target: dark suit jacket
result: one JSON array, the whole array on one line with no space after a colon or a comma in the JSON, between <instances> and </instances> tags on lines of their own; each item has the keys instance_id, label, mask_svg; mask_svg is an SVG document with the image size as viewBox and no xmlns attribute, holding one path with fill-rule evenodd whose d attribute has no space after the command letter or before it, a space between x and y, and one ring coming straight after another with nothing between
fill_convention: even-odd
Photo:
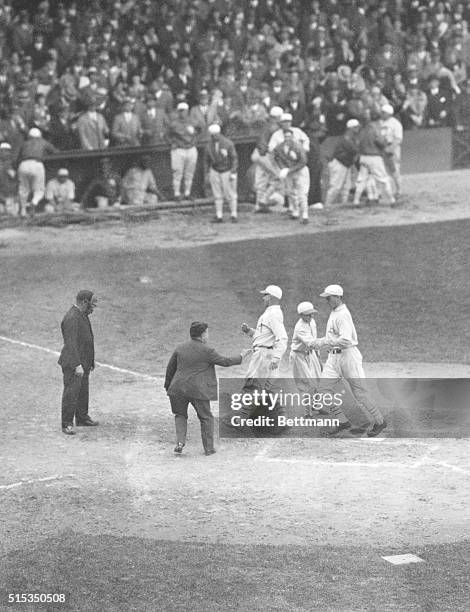
<instances>
[{"instance_id":1,"label":"dark suit jacket","mask_svg":"<svg viewBox=\"0 0 470 612\"><path fill-rule=\"evenodd\" d=\"M169 396L182 394L191 399L217 400L217 380L215 372L215 364L224 367L240 364L242 360L241 355L233 357L224 357L215 350L198 340L191 340L178 346L171 357L167 366L164 386Z\"/></svg>"},{"instance_id":2,"label":"dark suit jacket","mask_svg":"<svg viewBox=\"0 0 470 612\"><path fill-rule=\"evenodd\" d=\"M81 364L85 371L91 370L94 366L94 339L90 322L88 316L82 313L76 306L72 306L63 319L61 325L61 327L64 343L58 363L65 368L67 367L74 368Z\"/></svg>"}]
</instances>

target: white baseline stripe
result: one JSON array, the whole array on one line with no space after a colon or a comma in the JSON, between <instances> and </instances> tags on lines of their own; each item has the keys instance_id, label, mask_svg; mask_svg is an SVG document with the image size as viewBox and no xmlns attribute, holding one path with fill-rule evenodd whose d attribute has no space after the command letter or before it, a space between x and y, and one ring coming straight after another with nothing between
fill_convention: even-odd
<instances>
[{"instance_id":1,"label":"white baseline stripe","mask_svg":"<svg viewBox=\"0 0 470 612\"><path fill-rule=\"evenodd\" d=\"M53 480L58 480L66 478L75 477L75 474L67 474L65 475L55 475L36 479L28 480L21 481L7 485L0 485L0 489L10 489L18 487L27 484L33 484L39 482L45 482Z\"/></svg>"},{"instance_id":2,"label":"white baseline stripe","mask_svg":"<svg viewBox=\"0 0 470 612\"><path fill-rule=\"evenodd\" d=\"M111 370L125 374L129 374L136 377L156 382L160 382L164 375L153 376L108 364L96 361L95 364L100 367L106 368ZM38 345L13 339L0 335L0 340L12 344L28 348L42 351L56 356L60 356L60 352Z\"/></svg>"}]
</instances>

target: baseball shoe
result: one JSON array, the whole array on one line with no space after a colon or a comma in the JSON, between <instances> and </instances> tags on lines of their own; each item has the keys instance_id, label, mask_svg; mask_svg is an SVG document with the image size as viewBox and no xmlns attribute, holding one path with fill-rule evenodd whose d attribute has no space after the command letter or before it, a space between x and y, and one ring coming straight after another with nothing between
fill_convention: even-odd
<instances>
[{"instance_id":1,"label":"baseball shoe","mask_svg":"<svg viewBox=\"0 0 470 612\"><path fill-rule=\"evenodd\" d=\"M345 430L350 430L351 428L351 424L349 421L345 421L347 422L341 423L332 430L333 431L328 432L327 436L332 436L337 434Z\"/></svg>"},{"instance_id":2,"label":"baseball shoe","mask_svg":"<svg viewBox=\"0 0 470 612\"><path fill-rule=\"evenodd\" d=\"M210 449L212 450L205 450L205 455L208 456L212 455L216 453L216 450L214 449Z\"/></svg>"},{"instance_id":3,"label":"baseball shoe","mask_svg":"<svg viewBox=\"0 0 470 612\"><path fill-rule=\"evenodd\" d=\"M182 202L183 198L183 196L181 195L177 195L174 197L174 201L180 203L178 202Z\"/></svg>"},{"instance_id":4,"label":"baseball shoe","mask_svg":"<svg viewBox=\"0 0 470 612\"><path fill-rule=\"evenodd\" d=\"M92 420L90 417L87 417L87 418L81 421L76 421L76 426L98 426L100 422Z\"/></svg>"},{"instance_id":5,"label":"baseball shoe","mask_svg":"<svg viewBox=\"0 0 470 612\"><path fill-rule=\"evenodd\" d=\"M322 202L317 202L312 205L311 208L315 210L323 210L324 208L324 206Z\"/></svg>"},{"instance_id":6,"label":"baseball shoe","mask_svg":"<svg viewBox=\"0 0 470 612\"><path fill-rule=\"evenodd\" d=\"M182 443L177 443L177 444L174 449L174 453L177 454L181 455L183 450L184 444Z\"/></svg>"},{"instance_id":7,"label":"baseball shoe","mask_svg":"<svg viewBox=\"0 0 470 612\"><path fill-rule=\"evenodd\" d=\"M387 423L384 419L383 423L379 424L375 423L373 427L367 434L368 437L374 437L376 436L383 430L387 427Z\"/></svg>"},{"instance_id":8,"label":"baseball shoe","mask_svg":"<svg viewBox=\"0 0 470 612\"><path fill-rule=\"evenodd\" d=\"M369 423L364 423L364 424L353 427L350 430L351 433L356 435L365 433L371 426L371 424Z\"/></svg>"},{"instance_id":9,"label":"baseball shoe","mask_svg":"<svg viewBox=\"0 0 470 612\"><path fill-rule=\"evenodd\" d=\"M62 428L62 432L67 435L75 435L75 433L73 430L73 429L72 425L67 425L67 426Z\"/></svg>"},{"instance_id":10,"label":"baseball shoe","mask_svg":"<svg viewBox=\"0 0 470 612\"><path fill-rule=\"evenodd\" d=\"M236 216L232 216L230 217L231 223L238 223L238 218Z\"/></svg>"},{"instance_id":11,"label":"baseball shoe","mask_svg":"<svg viewBox=\"0 0 470 612\"><path fill-rule=\"evenodd\" d=\"M308 218L305 218L301 219L300 223L304 225L305 225L309 223L309 219Z\"/></svg>"},{"instance_id":12,"label":"baseball shoe","mask_svg":"<svg viewBox=\"0 0 470 612\"><path fill-rule=\"evenodd\" d=\"M327 410L323 409L317 410L313 409L313 411L315 415L330 416L330 414Z\"/></svg>"},{"instance_id":13,"label":"baseball shoe","mask_svg":"<svg viewBox=\"0 0 470 612\"><path fill-rule=\"evenodd\" d=\"M185 200L192 202L196 201L195 200L195 197L193 195L189 194L185 194L184 199Z\"/></svg>"},{"instance_id":14,"label":"baseball shoe","mask_svg":"<svg viewBox=\"0 0 470 612\"><path fill-rule=\"evenodd\" d=\"M214 217L211 221L211 223L215 223L213 224L219 223L223 223L223 218L218 217Z\"/></svg>"}]
</instances>

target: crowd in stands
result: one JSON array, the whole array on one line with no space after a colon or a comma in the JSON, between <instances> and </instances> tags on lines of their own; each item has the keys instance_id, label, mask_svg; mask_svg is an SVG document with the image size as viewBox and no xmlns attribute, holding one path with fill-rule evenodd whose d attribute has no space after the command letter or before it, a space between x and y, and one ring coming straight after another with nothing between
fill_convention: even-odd
<instances>
[{"instance_id":1,"label":"crowd in stands","mask_svg":"<svg viewBox=\"0 0 470 612\"><path fill-rule=\"evenodd\" d=\"M470 60L470 3L453 0L171 0L132 0L44 1L37 3L0 0L0 139L9 142L15 155L29 129L36 126L57 149L103 149L109 146L134 146L166 142L177 103L185 101L199 137L206 138L208 125L217 121L228 136L260 130L267 120L270 108L276 104L293 115L293 125L302 127L310 137L321 141L327 135L341 135L349 118L361 118L367 110L376 111L389 102L406 128L453 126L460 130L470 126L470 86L467 82L467 70Z\"/></svg>"}]
</instances>

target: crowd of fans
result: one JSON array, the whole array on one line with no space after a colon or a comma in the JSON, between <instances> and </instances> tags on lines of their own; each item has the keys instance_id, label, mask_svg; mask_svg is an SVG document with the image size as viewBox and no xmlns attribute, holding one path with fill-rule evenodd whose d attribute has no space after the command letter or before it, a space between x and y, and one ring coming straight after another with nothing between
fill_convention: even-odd
<instances>
[{"instance_id":1,"label":"crowd of fans","mask_svg":"<svg viewBox=\"0 0 470 612\"><path fill-rule=\"evenodd\" d=\"M0 0L0 136L17 152L28 129L36 126L57 149L101 149L111 146L132 146L165 142L176 103L186 101L200 137L206 136L206 127L216 120L229 135L262 127L273 104L294 115L293 123L315 138L341 134L349 118L361 118L367 108L373 111L390 102L405 128L455 125L459 130L470 125L470 87L467 83L467 67L470 61L469 3L456 1L410 0L179 0L155 2L148 0L90 0L86 2L43 0L32 9L33 3Z\"/></svg>"},{"instance_id":2,"label":"crowd of fans","mask_svg":"<svg viewBox=\"0 0 470 612\"><path fill-rule=\"evenodd\" d=\"M207 127L217 122L225 135L259 134L267 124L271 107L279 106L293 117L292 126L304 129L314 147L329 135L343 135L348 120L378 115L384 104L390 104L405 129L450 126L463 130L470 127L470 79L466 78L470 59L470 3L466 0L171 0L88 0L85 4L74 0L32 2L0 0L0 143L9 143L12 159L17 161L29 130L36 128L57 150L96 149L171 143L171 126L179 103L187 103L196 141L207 139Z\"/></svg>"}]
</instances>

